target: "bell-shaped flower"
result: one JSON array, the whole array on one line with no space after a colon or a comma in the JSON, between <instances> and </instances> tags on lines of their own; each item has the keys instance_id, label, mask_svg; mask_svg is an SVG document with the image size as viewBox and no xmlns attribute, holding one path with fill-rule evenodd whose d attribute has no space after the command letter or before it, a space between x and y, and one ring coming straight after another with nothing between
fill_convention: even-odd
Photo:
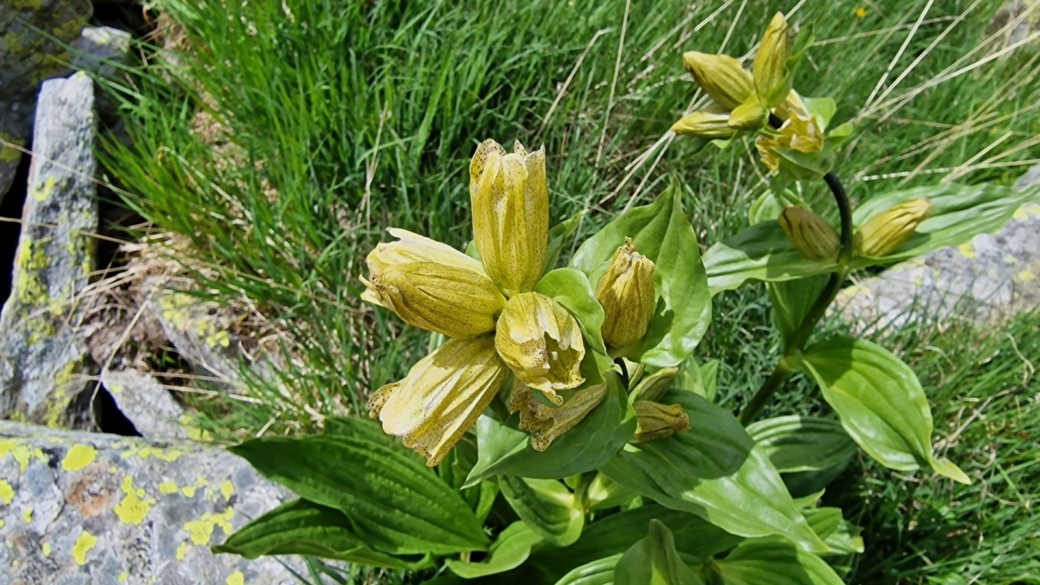
<instances>
[{"instance_id":1,"label":"bell-shaped flower","mask_svg":"<svg viewBox=\"0 0 1040 585\"><path fill-rule=\"evenodd\" d=\"M696 136L711 139L727 139L736 135L739 131L729 125L730 112L719 106L713 106L706 109L694 111L673 124L671 130L682 135Z\"/></svg>"},{"instance_id":2,"label":"bell-shaped flower","mask_svg":"<svg viewBox=\"0 0 1040 585\"><path fill-rule=\"evenodd\" d=\"M691 428L689 418L680 404L665 405L650 401L643 400L632 403L637 417L637 427L632 442L637 443L643 443L663 439L678 433L686 432Z\"/></svg>"},{"instance_id":3,"label":"bell-shaped flower","mask_svg":"<svg viewBox=\"0 0 1040 585\"><path fill-rule=\"evenodd\" d=\"M396 242L380 244L366 257L370 275L368 279L362 279L366 287L361 299L391 310L411 325L458 339L474 337L494 330L495 320L505 304L505 298L484 272L480 262L443 244L403 230L390 229L390 233L400 239Z\"/></svg>"},{"instance_id":4,"label":"bell-shaped flower","mask_svg":"<svg viewBox=\"0 0 1040 585\"><path fill-rule=\"evenodd\" d=\"M854 237L854 247L858 254L873 257L883 257L899 249L913 236L918 226L932 215L933 207L929 199L919 198L902 203L871 218L858 230Z\"/></svg>"},{"instance_id":5,"label":"bell-shaped flower","mask_svg":"<svg viewBox=\"0 0 1040 585\"><path fill-rule=\"evenodd\" d=\"M840 238L835 228L823 218L808 209L798 206L789 206L784 209L778 219L780 226L799 252L811 260L824 261L834 260L840 248Z\"/></svg>"},{"instance_id":6,"label":"bell-shaped flower","mask_svg":"<svg viewBox=\"0 0 1040 585\"><path fill-rule=\"evenodd\" d=\"M425 457L430 466L437 465L486 409L501 387L508 373L508 369L496 353L494 336L486 335L470 339L449 341L413 366L405 378L396 383L385 386L370 399L371 414L378 417L386 433L402 437L404 444Z\"/></svg>"},{"instance_id":7,"label":"bell-shaped flower","mask_svg":"<svg viewBox=\"0 0 1040 585\"><path fill-rule=\"evenodd\" d=\"M473 217L473 228L476 247L488 276L509 297L532 289L544 272L548 249L548 232L549 210L544 148L528 153L518 141L515 145L513 153L506 153L502 146L491 139L479 145L471 161L470 170L470 189Z\"/></svg>"},{"instance_id":8,"label":"bell-shaped flower","mask_svg":"<svg viewBox=\"0 0 1040 585\"><path fill-rule=\"evenodd\" d=\"M789 117L782 125L777 134L773 133L763 133L756 140L755 144L764 165L771 170L775 171L779 169L780 160L777 149L788 149L803 153L812 153L821 151L824 146L824 135L817 122L816 117L810 114L804 114L792 109Z\"/></svg>"},{"instance_id":9,"label":"bell-shaped flower","mask_svg":"<svg viewBox=\"0 0 1040 585\"><path fill-rule=\"evenodd\" d=\"M683 53L683 64L692 75L696 83L720 106L729 112L744 102L755 93L752 75L746 71L738 60L727 55L715 55L696 52Z\"/></svg>"},{"instance_id":10,"label":"bell-shaped flower","mask_svg":"<svg viewBox=\"0 0 1040 585\"><path fill-rule=\"evenodd\" d=\"M580 372L580 364L586 353L580 328L575 318L558 302L547 296L534 292L524 292L508 300L497 323L495 345L502 359L522 383L545 394L553 403L562 404L563 400L556 391L576 388L585 381Z\"/></svg>"},{"instance_id":11,"label":"bell-shaped flower","mask_svg":"<svg viewBox=\"0 0 1040 585\"><path fill-rule=\"evenodd\" d=\"M790 81L787 68L787 62L792 52L792 42L787 22L782 13L777 12L769 23L759 47L753 66L753 78L756 91L763 102L772 107L776 106L783 102L790 89Z\"/></svg>"},{"instance_id":12,"label":"bell-shaped flower","mask_svg":"<svg viewBox=\"0 0 1040 585\"><path fill-rule=\"evenodd\" d=\"M522 384L517 384L513 391L510 402L510 412L520 412L519 427L532 435L530 445L537 451L545 451L555 439L575 426L594 408L603 400L608 390L607 384L600 384L577 391L570 400L558 407L551 407L541 402L532 392L536 392Z\"/></svg>"},{"instance_id":13,"label":"bell-shaped flower","mask_svg":"<svg viewBox=\"0 0 1040 585\"><path fill-rule=\"evenodd\" d=\"M598 282L595 292L595 296L603 308L605 316L602 328L603 340L610 346L619 348L638 341L644 337L655 310L657 297L653 281L654 271L654 263L635 249L631 239L627 238L625 243L619 247L606 271Z\"/></svg>"}]
</instances>

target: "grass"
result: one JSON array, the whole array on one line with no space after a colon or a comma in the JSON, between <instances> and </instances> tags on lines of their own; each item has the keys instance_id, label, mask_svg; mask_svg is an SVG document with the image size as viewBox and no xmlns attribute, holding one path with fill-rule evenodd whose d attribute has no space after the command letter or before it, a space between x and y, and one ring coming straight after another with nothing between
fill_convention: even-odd
<instances>
[{"instance_id":1,"label":"grass","mask_svg":"<svg viewBox=\"0 0 1040 585\"><path fill-rule=\"evenodd\" d=\"M425 336L358 302L364 256L389 226L404 227L459 247L470 239L466 168L475 145L486 137L546 146L555 221L590 208L580 234L588 235L623 208L651 201L668 174L680 175L694 190L684 203L705 246L744 227L748 205L767 189L751 143L739 141L728 150L693 154L691 143L666 137L669 125L700 99L679 58L684 49L749 55L771 12L782 8L803 25L816 21L817 42L794 84L805 95L835 95L839 104L837 121L853 120L858 131L841 152L838 169L856 201L887 190L953 180L1010 182L1036 159L1040 137L1040 80L1036 40L1005 49L1001 30L987 30L1002 0L765 2L761 0L675 3L576 0L505 3L293 1L158 0L153 4L184 29L189 53L173 65L153 54L127 85L115 87L134 139L132 147L112 143L107 155L112 180L128 192L123 201L157 229L186 239L198 293L224 304L246 301L283 333L279 347L288 365L279 381L251 379L245 391L258 401L196 402L202 425L219 437L312 431L325 413L361 410L366 392L401 377L426 349ZM768 372L776 349L764 287L752 286L715 298L714 324L697 357L720 359L721 400L729 407L747 399ZM887 514L911 486L869 467L849 488L866 516L881 518L877 531L905 525L906 514ZM862 583L880 577L915 582L941 574L923 553L905 561L883 546L861 565ZM793 384L778 406L806 409L805 385ZM1007 381L966 370L961 375L979 388ZM993 485L1009 498L1023 488L987 478L974 490ZM910 349L940 344L943 338L901 339ZM812 201L826 202L822 184L803 194ZM921 359L923 378L931 381L937 363ZM997 551L970 562L1003 564ZM943 401L936 420L950 421L945 409L957 401Z\"/></svg>"}]
</instances>

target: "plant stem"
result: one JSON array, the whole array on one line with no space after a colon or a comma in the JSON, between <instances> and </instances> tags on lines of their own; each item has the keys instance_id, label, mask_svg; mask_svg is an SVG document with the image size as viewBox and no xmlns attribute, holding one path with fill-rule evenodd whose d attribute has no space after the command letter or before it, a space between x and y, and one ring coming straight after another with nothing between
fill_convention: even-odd
<instances>
[{"instance_id":1,"label":"plant stem","mask_svg":"<svg viewBox=\"0 0 1040 585\"><path fill-rule=\"evenodd\" d=\"M789 359L801 351L818 323L835 298L848 273L854 247L851 205L844 187L834 172L828 172L824 177L825 182L831 190L839 210L841 229L840 235L841 245L838 257L838 269L830 275L829 280L793 335L784 348L781 358L770 375L762 384L746 407L741 412L739 418L742 425L746 426L753 422L793 370ZM770 124L775 128L779 128L782 123L777 116L770 114Z\"/></svg>"}]
</instances>

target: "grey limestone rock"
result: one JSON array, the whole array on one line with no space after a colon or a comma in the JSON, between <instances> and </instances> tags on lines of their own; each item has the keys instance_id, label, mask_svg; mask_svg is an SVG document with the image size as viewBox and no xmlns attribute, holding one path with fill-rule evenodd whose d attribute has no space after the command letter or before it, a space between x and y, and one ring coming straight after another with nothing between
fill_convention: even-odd
<instances>
[{"instance_id":1,"label":"grey limestone rock","mask_svg":"<svg viewBox=\"0 0 1040 585\"><path fill-rule=\"evenodd\" d=\"M80 36L72 45L75 52L72 57L72 68L79 70L86 70L102 77L111 77L115 75L117 70L116 64L124 62L130 50L131 36L129 32L109 27L85 27Z\"/></svg>"},{"instance_id":2,"label":"grey limestone rock","mask_svg":"<svg viewBox=\"0 0 1040 585\"><path fill-rule=\"evenodd\" d=\"M188 443L163 443L104 434L63 431L0 421L0 582L12 585L122 585L288 585L297 583L283 564L300 569L298 558L262 558L252 562L233 555L214 555L208 547L223 542L228 534L291 497L287 490L260 477L247 462L223 449Z\"/></svg>"},{"instance_id":3,"label":"grey limestone rock","mask_svg":"<svg viewBox=\"0 0 1040 585\"><path fill-rule=\"evenodd\" d=\"M186 415L184 409L162 385L151 375L131 369L103 369L101 373L101 382L109 392L122 414L133 423L136 430L145 438L184 439L191 438L189 431L184 425Z\"/></svg>"},{"instance_id":4,"label":"grey limestone rock","mask_svg":"<svg viewBox=\"0 0 1040 585\"><path fill-rule=\"evenodd\" d=\"M858 282L840 292L834 306L860 333L902 326L922 320L945 321L951 319L962 319L979 324L994 324L1010 315L1040 307L1040 204L1033 202L1022 205L1012 219L997 233L977 235L972 241L955 248L942 249L920 258L895 265L879 275ZM1040 183L1040 164L1022 176L1015 185L1021 191Z\"/></svg>"},{"instance_id":5,"label":"grey limestone rock","mask_svg":"<svg viewBox=\"0 0 1040 585\"><path fill-rule=\"evenodd\" d=\"M16 254L11 295L0 314L0 415L55 426L84 427L86 411L83 396L90 384L85 381L89 357L83 341L77 333L80 316L77 301L93 269L98 213L94 177L97 163L94 154L96 123L93 82L82 72L69 78L46 81L41 89L34 135L34 155L29 178L29 189L22 218L23 227Z\"/></svg>"}]
</instances>

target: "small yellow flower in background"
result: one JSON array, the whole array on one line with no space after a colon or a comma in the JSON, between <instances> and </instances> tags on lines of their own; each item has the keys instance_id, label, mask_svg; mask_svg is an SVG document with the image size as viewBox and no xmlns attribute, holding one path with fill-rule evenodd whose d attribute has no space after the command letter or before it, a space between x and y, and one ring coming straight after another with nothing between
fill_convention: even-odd
<instances>
[{"instance_id":1,"label":"small yellow flower in background","mask_svg":"<svg viewBox=\"0 0 1040 585\"><path fill-rule=\"evenodd\" d=\"M384 432L401 437L406 445L424 456L431 467L438 464L491 403L512 370L518 380L560 404L564 400L555 392L575 388L584 382L579 366L586 353L578 321L555 300L531 291L544 272L548 246L548 199L544 148L529 154L518 142L510 154L491 139L478 146L470 165L474 238L481 261L472 258L444 244L404 230L388 229L398 241L378 245L366 258L370 273L361 299L392 310L407 323L452 338L441 347L415 364L404 379L384 386L370 397L370 412L381 421ZM569 427L562 413L545 430L548 442ZM584 403L578 402L563 413L580 418L573 410ZM582 400L589 401L596 393L581 392ZM604 390L586 411L603 399Z\"/></svg>"},{"instance_id":2,"label":"small yellow flower in background","mask_svg":"<svg viewBox=\"0 0 1040 585\"><path fill-rule=\"evenodd\" d=\"M863 7L858 7L855 11L855 16L860 19L866 18L865 17L869 14L868 10Z\"/></svg>"},{"instance_id":3,"label":"small yellow flower in background","mask_svg":"<svg viewBox=\"0 0 1040 585\"><path fill-rule=\"evenodd\" d=\"M367 257L370 279L361 278L367 287L362 296L363 300L392 310L406 322L419 328L444 334L448 337L464 339L493 331L496 319L505 304L505 298L486 274L480 262L443 244L404 230L390 229L390 234L400 239L396 242L379 244Z\"/></svg>"},{"instance_id":4,"label":"small yellow flower in background","mask_svg":"<svg viewBox=\"0 0 1040 585\"><path fill-rule=\"evenodd\" d=\"M508 296L531 290L543 274L548 248L549 210L544 147L530 154L516 141L513 153L507 154L502 146L491 139L479 145L472 159L470 169L470 189L473 217L474 241L488 276Z\"/></svg>"},{"instance_id":5,"label":"small yellow flower in background","mask_svg":"<svg viewBox=\"0 0 1040 585\"><path fill-rule=\"evenodd\" d=\"M634 403L633 407L637 417L637 427L632 442L639 443L654 441L687 431L691 428L689 418L680 404L665 405L650 401L642 400Z\"/></svg>"},{"instance_id":6,"label":"small yellow flower in background","mask_svg":"<svg viewBox=\"0 0 1040 585\"><path fill-rule=\"evenodd\" d=\"M707 109L695 111L683 117L672 126L671 130L682 135L698 136L711 139L725 139L736 135L739 131L729 125L730 112L719 106L713 106Z\"/></svg>"},{"instance_id":7,"label":"small yellow flower in background","mask_svg":"<svg viewBox=\"0 0 1040 585\"><path fill-rule=\"evenodd\" d=\"M764 165L771 170L775 171L779 169L779 157L775 149L780 148L789 149L804 153L818 152L824 148L824 136L814 116L810 114L805 114L789 109L790 116L783 124L779 130L779 135L772 133L768 134L764 133L757 138L755 144Z\"/></svg>"},{"instance_id":8,"label":"small yellow flower in background","mask_svg":"<svg viewBox=\"0 0 1040 585\"><path fill-rule=\"evenodd\" d=\"M899 249L913 236L918 226L932 215L933 207L930 200L919 198L902 203L869 219L854 236L855 249L858 254L873 257L883 257Z\"/></svg>"},{"instance_id":9,"label":"small yellow flower in background","mask_svg":"<svg viewBox=\"0 0 1040 585\"><path fill-rule=\"evenodd\" d=\"M490 335L464 340L451 340L413 366L406 377L399 382L386 386L374 395L369 407L383 423L384 432L402 437L404 444L426 458L430 466L438 464L489 405L505 380L508 370L496 353L494 338Z\"/></svg>"},{"instance_id":10,"label":"small yellow flower in background","mask_svg":"<svg viewBox=\"0 0 1040 585\"><path fill-rule=\"evenodd\" d=\"M657 298L653 281L654 263L636 250L631 240L627 237L625 243L618 248L607 270L600 279L596 288L595 295L604 310L605 317L601 333L606 344L613 347L622 347L638 341L643 338L653 316Z\"/></svg>"},{"instance_id":11,"label":"small yellow flower in background","mask_svg":"<svg viewBox=\"0 0 1040 585\"><path fill-rule=\"evenodd\" d=\"M510 401L510 412L520 412L519 427L523 430L532 434L531 447L537 451L545 451L555 439L575 426L594 408L603 400L608 390L607 384L601 384L578 391L570 400L558 407L551 407L544 404L535 397L531 389L521 384L516 385Z\"/></svg>"},{"instance_id":12,"label":"small yellow flower in background","mask_svg":"<svg viewBox=\"0 0 1040 585\"><path fill-rule=\"evenodd\" d=\"M823 261L834 260L840 248L840 238L835 228L823 218L804 207L796 206L789 206L784 209L777 220L785 233L795 246L803 255L812 260Z\"/></svg>"},{"instance_id":13,"label":"small yellow flower in background","mask_svg":"<svg viewBox=\"0 0 1040 585\"><path fill-rule=\"evenodd\" d=\"M756 92L763 102L772 107L779 105L786 97L786 91L779 91L784 84L787 73L787 60L791 57L792 47L791 37L787 22L782 13L777 12L772 18L764 34L753 65L753 76Z\"/></svg>"},{"instance_id":14,"label":"small yellow flower in background","mask_svg":"<svg viewBox=\"0 0 1040 585\"><path fill-rule=\"evenodd\" d=\"M744 69L739 61L727 55L714 55L697 52L688 52L683 55L684 66L690 71L696 82L718 105L728 111L734 109L754 94L753 76Z\"/></svg>"},{"instance_id":15,"label":"small yellow flower in background","mask_svg":"<svg viewBox=\"0 0 1040 585\"><path fill-rule=\"evenodd\" d=\"M580 364L586 353L580 328L576 320L561 304L547 296L534 292L520 293L508 301L500 317L496 331L495 343L498 353L522 383L545 394L554 404L562 404L564 399L555 392L575 388L585 381L580 372Z\"/></svg>"}]
</instances>

